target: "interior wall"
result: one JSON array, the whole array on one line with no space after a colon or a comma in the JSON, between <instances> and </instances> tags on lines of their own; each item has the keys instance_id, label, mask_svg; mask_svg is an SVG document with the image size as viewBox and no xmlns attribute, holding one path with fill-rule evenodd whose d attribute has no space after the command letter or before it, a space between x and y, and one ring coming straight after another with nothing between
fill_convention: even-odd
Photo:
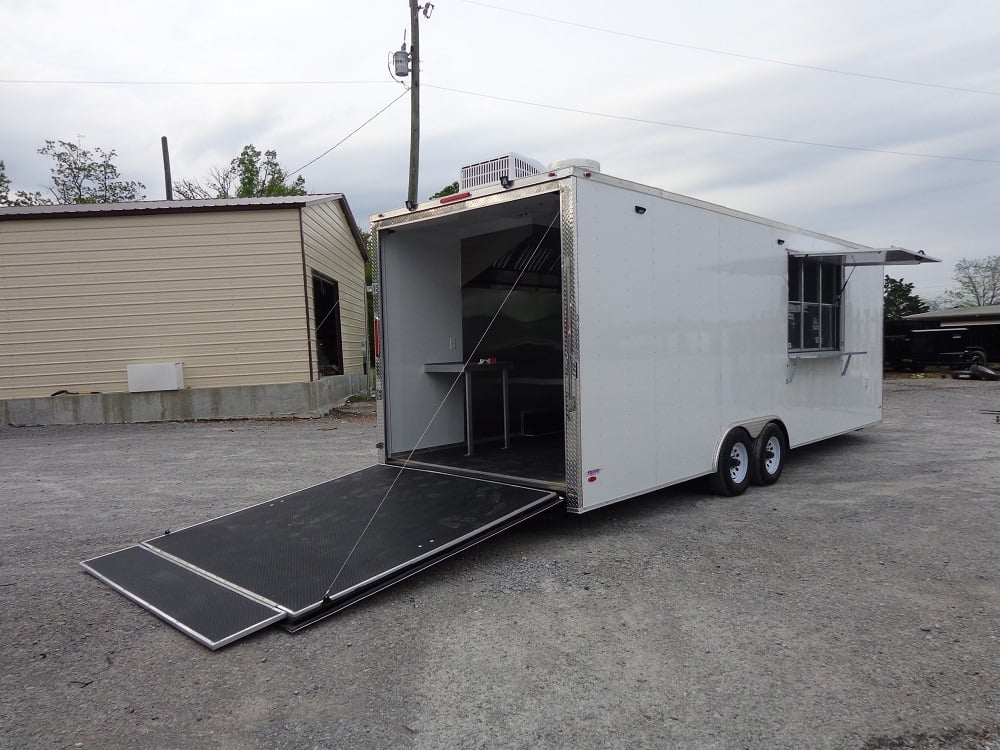
<instances>
[{"instance_id":1,"label":"interior wall","mask_svg":"<svg viewBox=\"0 0 1000 750\"><path fill-rule=\"evenodd\" d=\"M426 363L462 361L462 334L461 264L458 240L442 232L435 233L431 227L389 232L384 231L379 239L381 257L384 359L388 450L390 454L462 442L464 438L464 392L461 382L447 395L456 375L424 372Z\"/></svg>"},{"instance_id":2,"label":"interior wall","mask_svg":"<svg viewBox=\"0 0 1000 750\"><path fill-rule=\"evenodd\" d=\"M561 296L558 291L531 289L516 290L509 295L502 289L468 287L463 290L463 338L465 351L474 359L493 357L513 365L509 373L509 401L510 427L515 432L520 429L520 415L522 411L562 410L562 341ZM496 406L501 386L484 382L473 394L476 434L483 436L502 434L501 412Z\"/></svg>"},{"instance_id":3,"label":"interior wall","mask_svg":"<svg viewBox=\"0 0 1000 750\"><path fill-rule=\"evenodd\" d=\"M530 412L536 424L540 412L562 412L562 316L559 230L530 223L524 226L465 237L462 241L463 316L463 344L468 359L490 358L509 363L509 427L515 433L521 430L521 412ZM477 436L490 436L503 434L500 375L481 376L482 383L473 390L474 431Z\"/></svg>"}]
</instances>

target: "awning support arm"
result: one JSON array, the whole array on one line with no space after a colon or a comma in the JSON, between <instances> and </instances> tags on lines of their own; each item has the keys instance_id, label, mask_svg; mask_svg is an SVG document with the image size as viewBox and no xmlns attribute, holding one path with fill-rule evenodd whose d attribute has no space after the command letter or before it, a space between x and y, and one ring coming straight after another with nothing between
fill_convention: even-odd
<instances>
[{"instance_id":1,"label":"awning support arm","mask_svg":"<svg viewBox=\"0 0 1000 750\"><path fill-rule=\"evenodd\" d=\"M869 352L863 351L852 351L848 352L834 351L821 351L817 352L810 352L790 353L789 357L791 360L791 370L786 380L786 386L792 383L798 366L801 359L827 359L837 357L846 357L841 372L841 377L845 376L852 360L853 356L866 354Z\"/></svg>"}]
</instances>

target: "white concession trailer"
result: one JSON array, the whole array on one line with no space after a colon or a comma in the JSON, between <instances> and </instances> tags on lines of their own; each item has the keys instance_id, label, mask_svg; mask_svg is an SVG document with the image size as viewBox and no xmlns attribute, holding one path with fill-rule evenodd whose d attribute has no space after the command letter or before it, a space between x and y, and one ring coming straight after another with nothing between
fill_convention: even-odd
<instances>
[{"instance_id":1,"label":"white concession trailer","mask_svg":"<svg viewBox=\"0 0 1000 750\"><path fill-rule=\"evenodd\" d=\"M579 160L544 166L513 154L464 167L458 193L372 217L378 465L84 562L87 571L213 650L277 622L294 632L558 504L577 514L697 477L709 477L717 493L731 495L778 480L788 449L872 425L881 419L883 266L935 260L901 248L874 249L601 174L595 161Z\"/></svg>"},{"instance_id":2,"label":"white concession trailer","mask_svg":"<svg viewBox=\"0 0 1000 750\"><path fill-rule=\"evenodd\" d=\"M510 155L464 169L461 193L373 217L377 333L378 410L385 463L431 467L560 491L570 512L582 512L700 476L710 476L720 494L739 494L751 480L766 485L779 477L786 450L878 423L881 418L883 265L932 261L928 256L899 248L874 249L602 174L594 162L579 159L521 176L530 160Z\"/></svg>"}]
</instances>

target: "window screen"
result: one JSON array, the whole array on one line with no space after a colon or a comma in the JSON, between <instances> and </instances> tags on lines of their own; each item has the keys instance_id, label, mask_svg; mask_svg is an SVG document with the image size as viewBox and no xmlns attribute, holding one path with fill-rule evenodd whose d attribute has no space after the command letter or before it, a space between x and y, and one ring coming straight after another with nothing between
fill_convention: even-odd
<instances>
[{"instance_id":1,"label":"window screen","mask_svg":"<svg viewBox=\"0 0 1000 750\"><path fill-rule=\"evenodd\" d=\"M833 350L839 349L840 296L842 268L838 263L790 256L788 263L789 272L788 283L788 351Z\"/></svg>"}]
</instances>

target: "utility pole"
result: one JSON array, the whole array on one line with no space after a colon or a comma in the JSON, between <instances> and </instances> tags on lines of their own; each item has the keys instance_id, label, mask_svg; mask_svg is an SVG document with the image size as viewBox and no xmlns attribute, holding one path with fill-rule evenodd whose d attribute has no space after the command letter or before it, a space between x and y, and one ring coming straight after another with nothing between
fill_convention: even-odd
<instances>
[{"instance_id":1,"label":"utility pole","mask_svg":"<svg viewBox=\"0 0 1000 750\"><path fill-rule=\"evenodd\" d=\"M411 100L411 118L409 178L406 206L409 210L415 209L418 201L417 195L418 191L420 127L419 119L420 115L419 90L420 68L419 43L419 15L422 10L423 18L430 18L434 8L433 3L425 2L422 6L418 4L419 0L409 0L411 45L410 52L406 52L405 35L401 49L392 54L392 62L395 76L403 78L412 73L412 81L410 86Z\"/></svg>"},{"instance_id":2,"label":"utility pole","mask_svg":"<svg viewBox=\"0 0 1000 750\"><path fill-rule=\"evenodd\" d=\"M411 83L411 114L409 176L406 207L412 211L417 204L419 168L420 126L419 118L420 114L419 91L420 62L419 53L419 11L418 0L409 0L411 31L410 71L412 76Z\"/></svg>"},{"instance_id":3,"label":"utility pole","mask_svg":"<svg viewBox=\"0 0 1000 750\"><path fill-rule=\"evenodd\" d=\"M161 146L163 158L166 200L171 201L173 198L171 173L167 136L161 136Z\"/></svg>"}]
</instances>

